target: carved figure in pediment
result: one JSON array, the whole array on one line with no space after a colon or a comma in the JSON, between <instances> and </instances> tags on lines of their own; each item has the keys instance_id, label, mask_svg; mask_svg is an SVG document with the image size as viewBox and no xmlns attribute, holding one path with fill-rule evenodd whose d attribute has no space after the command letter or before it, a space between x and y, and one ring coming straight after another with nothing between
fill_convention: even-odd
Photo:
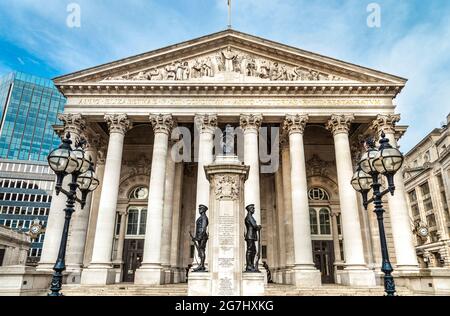
<instances>
[{"instance_id":1,"label":"carved figure in pediment","mask_svg":"<svg viewBox=\"0 0 450 316\"><path fill-rule=\"evenodd\" d=\"M316 81L320 80L320 74L317 72L313 70L311 70L309 71L308 80Z\"/></svg>"},{"instance_id":2,"label":"carved figure in pediment","mask_svg":"<svg viewBox=\"0 0 450 316\"><path fill-rule=\"evenodd\" d=\"M210 56L207 59L203 61L202 70L202 72L203 76L212 77L214 76L213 69L213 67Z\"/></svg>"},{"instance_id":3,"label":"carved figure in pediment","mask_svg":"<svg viewBox=\"0 0 450 316\"><path fill-rule=\"evenodd\" d=\"M162 80L162 75L159 70L155 67L153 67L148 73L149 80Z\"/></svg>"},{"instance_id":4,"label":"carved figure in pediment","mask_svg":"<svg viewBox=\"0 0 450 316\"><path fill-rule=\"evenodd\" d=\"M175 80L183 80L184 70L184 69L183 65L181 61L177 61L175 65L176 71L176 75Z\"/></svg>"},{"instance_id":5,"label":"carved figure in pediment","mask_svg":"<svg viewBox=\"0 0 450 316\"><path fill-rule=\"evenodd\" d=\"M191 71L192 69L191 76L193 78L201 78L202 66L199 60L197 59L196 58L194 65L193 64Z\"/></svg>"},{"instance_id":6,"label":"carved figure in pediment","mask_svg":"<svg viewBox=\"0 0 450 316\"><path fill-rule=\"evenodd\" d=\"M225 71L230 72L235 71L234 65L235 67L235 62L238 56L237 53L231 50L231 46L228 46L227 49L222 51L222 55L224 59L224 65Z\"/></svg>"},{"instance_id":7,"label":"carved figure in pediment","mask_svg":"<svg viewBox=\"0 0 450 316\"><path fill-rule=\"evenodd\" d=\"M190 77L190 69L189 64L188 62L184 62L182 66L181 66L183 70L182 80L188 80Z\"/></svg>"},{"instance_id":8,"label":"carved figure in pediment","mask_svg":"<svg viewBox=\"0 0 450 316\"><path fill-rule=\"evenodd\" d=\"M224 62L221 55L220 54L216 54L215 59L215 65L216 67L215 72L221 72L225 70L225 67Z\"/></svg>"},{"instance_id":9,"label":"carved figure in pediment","mask_svg":"<svg viewBox=\"0 0 450 316\"><path fill-rule=\"evenodd\" d=\"M304 80L305 78L304 72L302 71L300 67L295 67L293 70L293 80L297 81L300 80Z\"/></svg>"},{"instance_id":10,"label":"carved figure in pediment","mask_svg":"<svg viewBox=\"0 0 450 316\"><path fill-rule=\"evenodd\" d=\"M131 79L136 80L146 80L148 79L148 75L144 72L142 71L140 72L135 76Z\"/></svg>"},{"instance_id":11,"label":"carved figure in pediment","mask_svg":"<svg viewBox=\"0 0 450 316\"><path fill-rule=\"evenodd\" d=\"M286 81L290 80L290 77L287 70L285 66L284 65L282 66L281 67L279 72L279 76L278 80L284 80Z\"/></svg>"},{"instance_id":12,"label":"carved figure in pediment","mask_svg":"<svg viewBox=\"0 0 450 316\"><path fill-rule=\"evenodd\" d=\"M256 76L257 72L257 69L255 60L252 58L250 58L247 64L247 76Z\"/></svg>"},{"instance_id":13,"label":"carved figure in pediment","mask_svg":"<svg viewBox=\"0 0 450 316\"><path fill-rule=\"evenodd\" d=\"M279 66L277 62L274 62L272 66L270 68L270 80L279 80L280 76L280 70Z\"/></svg>"},{"instance_id":14,"label":"carved figure in pediment","mask_svg":"<svg viewBox=\"0 0 450 316\"><path fill-rule=\"evenodd\" d=\"M166 80L175 80L176 78L177 68L175 62L171 63L173 64L168 65L165 67L166 75Z\"/></svg>"},{"instance_id":15,"label":"carved figure in pediment","mask_svg":"<svg viewBox=\"0 0 450 316\"><path fill-rule=\"evenodd\" d=\"M270 77L270 67L267 62L268 61L263 60L261 61L260 70L260 78L266 79Z\"/></svg>"}]
</instances>

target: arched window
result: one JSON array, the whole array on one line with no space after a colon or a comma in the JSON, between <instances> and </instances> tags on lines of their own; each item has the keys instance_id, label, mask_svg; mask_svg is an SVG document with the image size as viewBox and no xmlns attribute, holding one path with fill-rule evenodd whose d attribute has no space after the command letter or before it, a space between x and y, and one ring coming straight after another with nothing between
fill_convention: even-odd
<instances>
[{"instance_id":1,"label":"arched window","mask_svg":"<svg viewBox=\"0 0 450 316\"><path fill-rule=\"evenodd\" d=\"M311 234L317 234L319 233L318 228L318 223L316 210L312 208L310 208L310 220Z\"/></svg>"},{"instance_id":2,"label":"arched window","mask_svg":"<svg viewBox=\"0 0 450 316\"><path fill-rule=\"evenodd\" d=\"M324 208L320 210L319 215L320 227L320 231L321 235L330 235L331 233L330 214L329 210Z\"/></svg>"},{"instance_id":3,"label":"arched window","mask_svg":"<svg viewBox=\"0 0 450 316\"><path fill-rule=\"evenodd\" d=\"M323 201L327 201L329 200L329 196L327 192L324 189L320 188L313 188L309 190L308 195L310 200Z\"/></svg>"},{"instance_id":4,"label":"arched window","mask_svg":"<svg viewBox=\"0 0 450 316\"><path fill-rule=\"evenodd\" d=\"M143 186L139 186L139 187L134 188L131 192L129 196L130 199L144 200L148 198L148 188Z\"/></svg>"}]
</instances>

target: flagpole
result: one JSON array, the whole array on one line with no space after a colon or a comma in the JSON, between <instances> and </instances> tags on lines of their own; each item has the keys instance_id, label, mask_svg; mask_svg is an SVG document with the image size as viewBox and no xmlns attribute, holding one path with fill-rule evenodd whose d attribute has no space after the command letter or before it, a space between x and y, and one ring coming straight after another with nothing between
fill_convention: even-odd
<instances>
[{"instance_id":1,"label":"flagpole","mask_svg":"<svg viewBox=\"0 0 450 316\"><path fill-rule=\"evenodd\" d=\"M231 29L232 27L231 13L232 1L233 0L228 0L228 9L229 13L228 11L229 20L228 29Z\"/></svg>"}]
</instances>

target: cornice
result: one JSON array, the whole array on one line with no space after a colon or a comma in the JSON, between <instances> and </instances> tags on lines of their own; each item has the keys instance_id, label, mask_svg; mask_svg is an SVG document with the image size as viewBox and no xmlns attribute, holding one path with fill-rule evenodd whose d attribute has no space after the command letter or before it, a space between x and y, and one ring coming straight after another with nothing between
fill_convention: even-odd
<instances>
[{"instance_id":1,"label":"cornice","mask_svg":"<svg viewBox=\"0 0 450 316\"><path fill-rule=\"evenodd\" d=\"M311 96L350 97L354 96L365 97L386 97L395 98L402 90L404 86L400 84L378 84L330 82L324 83L317 82L311 83L263 83L211 83L189 82L155 82L151 81L145 82L131 81L123 82L79 83L61 84L57 87L66 97L77 96L179 96L245 96Z\"/></svg>"}]
</instances>

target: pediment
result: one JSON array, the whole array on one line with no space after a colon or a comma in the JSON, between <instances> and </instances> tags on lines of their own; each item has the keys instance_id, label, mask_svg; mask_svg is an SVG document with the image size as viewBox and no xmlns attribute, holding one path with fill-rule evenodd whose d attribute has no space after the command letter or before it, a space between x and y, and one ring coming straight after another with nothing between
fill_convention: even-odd
<instances>
[{"instance_id":1,"label":"pediment","mask_svg":"<svg viewBox=\"0 0 450 316\"><path fill-rule=\"evenodd\" d=\"M182 83L281 83L312 82L335 83L393 84L404 85L405 79L309 52L232 30L228 30L136 56L131 57L57 78L53 81L58 85L64 85L76 83L94 83L107 84L135 82L144 83L165 83L169 82Z\"/></svg>"}]
</instances>

